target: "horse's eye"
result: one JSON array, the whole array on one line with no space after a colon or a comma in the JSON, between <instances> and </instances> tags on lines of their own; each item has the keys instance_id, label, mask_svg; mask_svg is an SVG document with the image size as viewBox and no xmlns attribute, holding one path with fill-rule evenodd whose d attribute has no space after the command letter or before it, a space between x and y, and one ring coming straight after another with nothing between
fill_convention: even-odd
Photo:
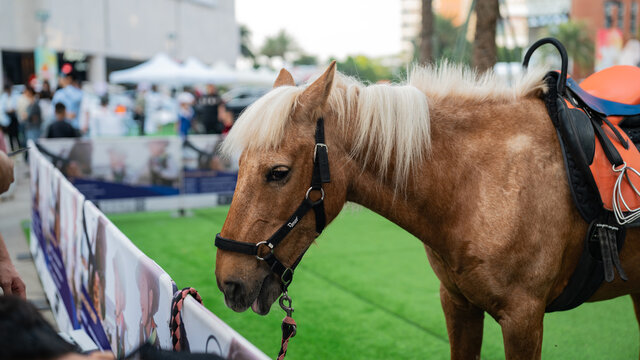
<instances>
[{"instance_id":1,"label":"horse's eye","mask_svg":"<svg viewBox=\"0 0 640 360\"><path fill-rule=\"evenodd\" d=\"M289 173L289 168L285 166L280 165L272 168L267 175L266 179L268 183L269 182L281 181L285 179Z\"/></svg>"}]
</instances>

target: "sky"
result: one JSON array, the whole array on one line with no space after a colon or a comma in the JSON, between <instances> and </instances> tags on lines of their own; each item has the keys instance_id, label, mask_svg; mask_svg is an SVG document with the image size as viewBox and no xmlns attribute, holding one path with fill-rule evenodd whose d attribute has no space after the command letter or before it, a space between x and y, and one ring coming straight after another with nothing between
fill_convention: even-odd
<instances>
[{"instance_id":1,"label":"sky","mask_svg":"<svg viewBox=\"0 0 640 360\"><path fill-rule=\"evenodd\" d=\"M401 16L400 0L235 0L237 22L248 27L252 34L251 40L254 50L259 50L267 36L273 36L283 29L293 37L301 48L308 54L319 56L320 60L325 60L332 56L342 59L348 55L362 54L372 56L392 55L401 52Z\"/></svg>"}]
</instances>

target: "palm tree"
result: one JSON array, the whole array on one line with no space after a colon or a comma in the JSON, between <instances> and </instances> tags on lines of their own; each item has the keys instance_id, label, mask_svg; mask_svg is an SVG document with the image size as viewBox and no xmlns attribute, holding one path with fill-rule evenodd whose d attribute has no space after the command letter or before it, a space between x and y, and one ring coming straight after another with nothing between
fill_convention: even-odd
<instances>
[{"instance_id":1,"label":"palm tree","mask_svg":"<svg viewBox=\"0 0 640 360\"><path fill-rule=\"evenodd\" d=\"M251 38L251 33L249 29L246 25L239 25L240 39L240 52L241 56L255 60L255 56L251 48L251 43L250 36Z\"/></svg>"},{"instance_id":2,"label":"palm tree","mask_svg":"<svg viewBox=\"0 0 640 360\"><path fill-rule=\"evenodd\" d=\"M433 23L434 19L432 5L432 0L421 0L421 20L420 43L420 58L419 56L420 63L425 64L431 62L433 59L433 49L432 45L433 33Z\"/></svg>"},{"instance_id":3,"label":"palm tree","mask_svg":"<svg viewBox=\"0 0 640 360\"><path fill-rule=\"evenodd\" d=\"M569 21L553 27L549 31L549 36L554 37L560 41L565 47L568 55L575 65L573 71L574 76L579 77L589 74L593 72L595 52L593 39L591 37L592 32L589 27L585 22L575 21Z\"/></svg>"},{"instance_id":4,"label":"palm tree","mask_svg":"<svg viewBox=\"0 0 640 360\"><path fill-rule=\"evenodd\" d=\"M472 64L479 72L483 72L493 67L497 60L497 51L495 39L496 35L496 27L499 16L499 0L477 0L475 9L476 13L476 28L472 54Z\"/></svg>"},{"instance_id":5,"label":"palm tree","mask_svg":"<svg viewBox=\"0 0 640 360\"><path fill-rule=\"evenodd\" d=\"M284 30L280 30L280 32L275 36L266 38L265 43L261 49L261 53L269 58L278 57L285 59L285 55L290 52L297 50L297 46L293 38Z\"/></svg>"}]
</instances>

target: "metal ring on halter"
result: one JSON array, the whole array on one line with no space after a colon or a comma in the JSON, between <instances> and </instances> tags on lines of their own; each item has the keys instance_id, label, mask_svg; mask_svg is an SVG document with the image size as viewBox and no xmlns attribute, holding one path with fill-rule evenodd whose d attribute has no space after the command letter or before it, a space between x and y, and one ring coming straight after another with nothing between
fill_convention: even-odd
<instances>
[{"instance_id":1,"label":"metal ring on halter","mask_svg":"<svg viewBox=\"0 0 640 360\"><path fill-rule=\"evenodd\" d=\"M612 165L612 170L615 172L619 172L624 170L627 166L626 162L623 162L623 164L618 166L614 165Z\"/></svg>"},{"instance_id":2,"label":"metal ring on halter","mask_svg":"<svg viewBox=\"0 0 640 360\"><path fill-rule=\"evenodd\" d=\"M261 244L262 245L266 245L269 248L271 253L273 253L273 244L266 241L261 241L256 244L256 247L259 248ZM264 258L260 257L257 251L256 253L256 258L259 260L264 260Z\"/></svg>"},{"instance_id":3,"label":"metal ring on halter","mask_svg":"<svg viewBox=\"0 0 640 360\"><path fill-rule=\"evenodd\" d=\"M318 204L324 200L325 194L324 189L320 187L321 188L318 188L310 187L307 191L304 198L311 201L309 198L309 196L312 190L319 190L321 193L321 197L319 200L313 201L312 201L312 205L314 205Z\"/></svg>"}]
</instances>

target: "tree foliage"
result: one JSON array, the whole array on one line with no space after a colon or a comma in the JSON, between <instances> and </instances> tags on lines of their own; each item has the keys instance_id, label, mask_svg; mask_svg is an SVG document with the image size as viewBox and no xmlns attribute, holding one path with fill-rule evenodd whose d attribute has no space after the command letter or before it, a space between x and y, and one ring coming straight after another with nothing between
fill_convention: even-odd
<instances>
[{"instance_id":1,"label":"tree foliage","mask_svg":"<svg viewBox=\"0 0 640 360\"><path fill-rule=\"evenodd\" d=\"M249 29L246 25L239 25L240 39L240 52L241 56L246 58L255 59L255 55L251 49L252 48L251 43L251 33Z\"/></svg>"},{"instance_id":2,"label":"tree foliage","mask_svg":"<svg viewBox=\"0 0 640 360\"><path fill-rule=\"evenodd\" d=\"M470 64L471 54L471 45L466 38L466 34L463 27L457 27L448 19L437 14L434 15L434 28L433 37L431 43L432 61L439 62L445 60L454 63ZM414 46L414 51L413 62L420 62L420 52L418 38L413 42Z\"/></svg>"},{"instance_id":3,"label":"tree foliage","mask_svg":"<svg viewBox=\"0 0 640 360\"><path fill-rule=\"evenodd\" d=\"M275 57L280 57L284 59L286 54L297 50L298 46L292 36L291 36L283 29L278 32L275 36L269 37L266 38L261 50L261 54L266 56L270 58Z\"/></svg>"},{"instance_id":4,"label":"tree foliage","mask_svg":"<svg viewBox=\"0 0 640 360\"><path fill-rule=\"evenodd\" d=\"M380 60L372 59L363 55L358 55L354 56L349 56L343 61L338 61L337 64L339 70L344 74L358 78L363 81L371 83L375 83L382 80L390 80L392 77L392 72L390 68L381 64Z\"/></svg>"},{"instance_id":5,"label":"tree foliage","mask_svg":"<svg viewBox=\"0 0 640 360\"><path fill-rule=\"evenodd\" d=\"M590 37L591 32L588 25L584 22L576 21L569 21L553 27L549 29L549 36L554 37L560 41L565 46L568 55L578 67L590 73L593 72L595 52L593 40Z\"/></svg>"},{"instance_id":6,"label":"tree foliage","mask_svg":"<svg viewBox=\"0 0 640 360\"><path fill-rule=\"evenodd\" d=\"M316 65L318 64L318 60L316 56L307 54L300 54L297 59L296 58L293 62L294 65Z\"/></svg>"}]
</instances>

